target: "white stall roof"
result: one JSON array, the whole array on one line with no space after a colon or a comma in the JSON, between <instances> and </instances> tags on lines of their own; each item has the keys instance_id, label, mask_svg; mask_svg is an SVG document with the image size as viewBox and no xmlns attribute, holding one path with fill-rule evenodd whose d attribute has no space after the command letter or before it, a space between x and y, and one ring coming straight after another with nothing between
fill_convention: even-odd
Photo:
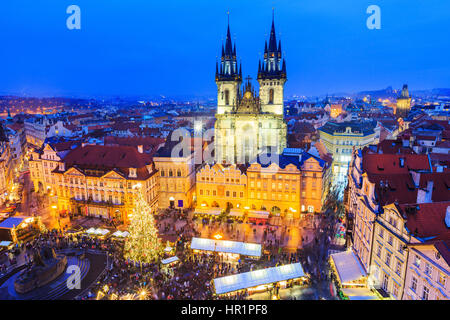
<instances>
[{"instance_id":1,"label":"white stall roof","mask_svg":"<svg viewBox=\"0 0 450 320\"><path fill-rule=\"evenodd\" d=\"M243 212L241 210L237 209L231 209L229 215L229 216L234 217L239 217L243 216Z\"/></svg>"},{"instance_id":2,"label":"white stall roof","mask_svg":"<svg viewBox=\"0 0 450 320\"><path fill-rule=\"evenodd\" d=\"M366 274L361 264L356 256L352 250L341 252L330 255L335 265L341 284L346 283L354 281L366 276Z\"/></svg>"},{"instance_id":3,"label":"white stall roof","mask_svg":"<svg viewBox=\"0 0 450 320\"><path fill-rule=\"evenodd\" d=\"M378 298L372 291L367 288L343 288L342 290L345 295L350 299L348 300L378 300Z\"/></svg>"},{"instance_id":4,"label":"white stall roof","mask_svg":"<svg viewBox=\"0 0 450 320\"><path fill-rule=\"evenodd\" d=\"M269 215L269 212L267 211L260 211L250 210L248 213L248 217L251 218L258 218L267 219Z\"/></svg>"},{"instance_id":5,"label":"white stall roof","mask_svg":"<svg viewBox=\"0 0 450 320\"><path fill-rule=\"evenodd\" d=\"M110 231L106 229L100 229L102 228L94 229L96 228L91 228L87 230L86 233L90 234L101 235L103 236L109 233Z\"/></svg>"},{"instance_id":6,"label":"white stall roof","mask_svg":"<svg viewBox=\"0 0 450 320\"><path fill-rule=\"evenodd\" d=\"M171 257L166 259L161 260L162 265L163 264L167 264L177 261L179 261L179 258L176 256Z\"/></svg>"},{"instance_id":7,"label":"white stall roof","mask_svg":"<svg viewBox=\"0 0 450 320\"><path fill-rule=\"evenodd\" d=\"M127 231L121 232L123 231L118 230L112 234L114 235L112 236L116 237L120 237L124 238L128 236L129 234L129 232Z\"/></svg>"},{"instance_id":8,"label":"white stall roof","mask_svg":"<svg viewBox=\"0 0 450 320\"><path fill-rule=\"evenodd\" d=\"M196 208L194 212L194 214L199 214L216 215L220 215L222 211L222 209L218 208Z\"/></svg>"},{"instance_id":9,"label":"white stall roof","mask_svg":"<svg viewBox=\"0 0 450 320\"><path fill-rule=\"evenodd\" d=\"M296 264L291 264L248 272L244 273L217 278L213 280L216 294L222 294L248 288L250 288L282 281L299 278L304 276L304 272L300 263L294 263Z\"/></svg>"},{"instance_id":10,"label":"white stall roof","mask_svg":"<svg viewBox=\"0 0 450 320\"><path fill-rule=\"evenodd\" d=\"M261 245L254 243L247 243L234 241L224 240L216 240L205 238L199 238L193 237L191 243L191 249L195 249L200 250L222 252L239 254L248 256L261 257Z\"/></svg>"}]
</instances>

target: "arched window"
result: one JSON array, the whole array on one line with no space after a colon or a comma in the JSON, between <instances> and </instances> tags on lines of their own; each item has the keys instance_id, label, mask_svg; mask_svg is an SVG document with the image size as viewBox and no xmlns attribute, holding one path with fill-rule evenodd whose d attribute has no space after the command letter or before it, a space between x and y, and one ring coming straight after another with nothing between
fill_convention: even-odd
<instances>
[{"instance_id":1,"label":"arched window","mask_svg":"<svg viewBox=\"0 0 450 320\"><path fill-rule=\"evenodd\" d=\"M267 103L272 104L274 103L274 89L270 88L272 89L269 89L269 102Z\"/></svg>"},{"instance_id":2,"label":"arched window","mask_svg":"<svg viewBox=\"0 0 450 320\"><path fill-rule=\"evenodd\" d=\"M161 176L164 177L165 175L165 174L164 170L161 170Z\"/></svg>"},{"instance_id":3,"label":"arched window","mask_svg":"<svg viewBox=\"0 0 450 320\"><path fill-rule=\"evenodd\" d=\"M172 177L173 175L173 173L171 169L169 171L169 177Z\"/></svg>"},{"instance_id":4,"label":"arched window","mask_svg":"<svg viewBox=\"0 0 450 320\"><path fill-rule=\"evenodd\" d=\"M178 169L177 172L177 177L181 177L181 170Z\"/></svg>"},{"instance_id":5,"label":"arched window","mask_svg":"<svg viewBox=\"0 0 450 320\"><path fill-rule=\"evenodd\" d=\"M225 90L225 105L229 105L229 90Z\"/></svg>"}]
</instances>

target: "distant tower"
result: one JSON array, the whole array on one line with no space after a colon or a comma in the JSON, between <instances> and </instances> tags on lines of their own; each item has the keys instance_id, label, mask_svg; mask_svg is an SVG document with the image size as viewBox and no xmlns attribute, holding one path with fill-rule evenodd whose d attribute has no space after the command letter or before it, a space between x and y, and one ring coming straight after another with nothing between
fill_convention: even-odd
<instances>
[{"instance_id":1,"label":"distant tower","mask_svg":"<svg viewBox=\"0 0 450 320\"><path fill-rule=\"evenodd\" d=\"M239 97L239 90L242 80L242 69L240 65L238 69L236 54L236 44L232 44L229 22L229 17L228 22L227 34L225 42L225 48L222 43L222 52L220 66L216 61L216 74L215 78L218 90L217 103L218 104L217 113L222 114L231 112L237 104Z\"/></svg>"},{"instance_id":2,"label":"distant tower","mask_svg":"<svg viewBox=\"0 0 450 320\"><path fill-rule=\"evenodd\" d=\"M261 103L262 112L272 113L282 115L284 107L283 105L284 85L287 79L286 76L286 65L285 61L282 57L281 40L277 44L274 21L274 17L273 16L269 40L269 44L265 41L264 58L264 62L259 61L257 81L258 80L260 87L259 95Z\"/></svg>"},{"instance_id":3,"label":"distant tower","mask_svg":"<svg viewBox=\"0 0 450 320\"><path fill-rule=\"evenodd\" d=\"M406 118L411 108L411 98L409 94L408 87L405 83L402 89L401 95L397 98L397 104L395 113L397 117Z\"/></svg>"},{"instance_id":4,"label":"distant tower","mask_svg":"<svg viewBox=\"0 0 450 320\"><path fill-rule=\"evenodd\" d=\"M8 106L7 110L8 114L7 119L6 119L8 123L12 123L13 121L13 117L12 117L10 112L10 108Z\"/></svg>"}]
</instances>

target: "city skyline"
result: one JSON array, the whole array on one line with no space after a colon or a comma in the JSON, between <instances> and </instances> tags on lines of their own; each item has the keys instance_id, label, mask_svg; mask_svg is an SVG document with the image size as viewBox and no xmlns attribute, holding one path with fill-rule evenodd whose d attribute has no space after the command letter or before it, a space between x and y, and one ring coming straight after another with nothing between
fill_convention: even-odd
<instances>
[{"instance_id":1,"label":"city skyline","mask_svg":"<svg viewBox=\"0 0 450 320\"><path fill-rule=\"evenodd\" d=\"M277 37L281 39L288 69L287 77L286 96L301 95L311 96L342 92L347 93L391 87L398 90L403 83L408 83L410 88L425 89L450 87L450 62L444 57L450 46L442 40L446 32L442 27L448 4L421 4L417 0L407 6L381 3L381 30L370 30L366 27L368 0L354 5L348 0L335 5L331 1L298 3L287 3L275 1L263 1L256 6L250 2L229 1L225 3L212 3L201 1L190 5L176 0L170 6L137 2L133 6L115 3L76 1L81 10L81 30L68 30L66 24L68 2L46 8L45 15L41 14L44 7L24 0L13 4L5 4L0 26L5 31L3 41L17 50L5 50L0 53L4 76L0 81L0 93L33 96L158 96L215 97L214 67L226 34L227 14L229 10L232 39L236 42L238 60L242 62L243 76L251 76L256 85L257 62L262 56L274 9ZM18 11L19 6L24 6L25 10ZM211 12L199 16L198 12Z\"/></svg>"}]
</instances>

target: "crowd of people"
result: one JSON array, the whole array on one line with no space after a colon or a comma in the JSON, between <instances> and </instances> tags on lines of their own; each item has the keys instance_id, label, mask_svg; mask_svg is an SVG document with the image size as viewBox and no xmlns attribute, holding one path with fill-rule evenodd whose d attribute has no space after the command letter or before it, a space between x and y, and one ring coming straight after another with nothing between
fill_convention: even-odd
<instances>
[{"instance_id":1,"label":"crowd of people","mask_svg":"<svg viewBox=\"0 0 450 320\"><path fill-rule=\"evenodd\" d=\"M124 258L123 253L123 242L109 238L103 239L80 234L76 235L55 231L49 231L30 241L14 248L15 256L21 255L27 264L32 263L33 253L45 245L56 250L71 249L100 251L108 255L108 264L97 280L78 295L77 299L97 299L101 297L121 299L127 298L131 299L142 298L145 292L145 298L156 299L192 299L196 300L209 299L248 299L248 293L244 290L234 294L219 297L214 295L212 280L219 277L300 261L300 256L296 252L288 254L274 249L278 247L279 240L273 237L275 228L269 229L265 237L264 248L265 252L260 260L248 261L244 260L234 261L225 259L222 255L216 253L206 254L194 254L189 248L191 236L199 236L198 224L182 212L167 210L156 216L156 222L161 234L167 233L176 234L175 252L180 261L170 266L163 265L159 262L151 264L137 264ZM235 227L222 221L216 221L212 223L207 222L212 230L223 228L223 232L236 232ZM0 267L2 271L6 268L6 264ZM12 253L8 252L9 259Z\"/></svg>"}]
</instances>

